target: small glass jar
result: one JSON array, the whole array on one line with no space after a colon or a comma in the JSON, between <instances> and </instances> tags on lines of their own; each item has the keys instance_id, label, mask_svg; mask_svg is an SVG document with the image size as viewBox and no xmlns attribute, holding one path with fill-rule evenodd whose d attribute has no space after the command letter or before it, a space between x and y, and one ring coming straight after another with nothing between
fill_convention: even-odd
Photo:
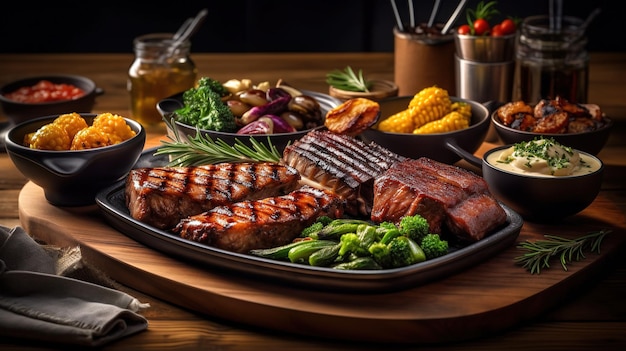
<instances>
[{"instance_id":1,"label":"small glass jar","mask_svg":"<svg viewBox=\"0 0 626 351\"><path fill-rule=\"evenodd\" d=\"M158 124L163 121L161 116L156 107L157 103L161 100L175 94L192 88L196 82L197 68L189 56L191 44L188 40L177 47L173 46L172 34L162 33L155 33L136 37L133 43L135 58L128 71L128 89L130 93L132 118L136 120L146 127Z\"/></svg>"},{"instance_id":2,"label":"small glass jar","mask_svg":"<svg viewBox=\"0 0 626 351\"><path fill-rule=\"evenodd\" d=\"M562 18L561 30L550 29L550 20L548 16L532 16L525 19L521 25L520 34L516 51L516 65L514 99L533 104L538 102L542 99L554 99L558 96L574 103L586 103L588 88L588 70L589 56L586 49L587 39L583 26L583 20L578 18L566 16Z\"/></svg>"}]
</instances>

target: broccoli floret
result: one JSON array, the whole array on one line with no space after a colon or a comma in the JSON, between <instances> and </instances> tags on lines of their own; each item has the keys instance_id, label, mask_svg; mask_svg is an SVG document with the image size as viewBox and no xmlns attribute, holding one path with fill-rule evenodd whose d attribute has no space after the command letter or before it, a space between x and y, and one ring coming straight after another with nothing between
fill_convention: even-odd
<instances>
[{"instance_id":1,"label":"broccoli floret","mask_svg":"<svg viewBox=\"0 0 626 351\"><path fill-rule=\"evenodd\" d=\"M424 237L421 242L420 245L425 254L427 259L430 259L442 256L448 253L448 241L441 239L439 234L430 233L425 236Z\"/></svg>"},{"instance_id":2,"label":"broccoli floret","mask_svg":"<svg viewBox=\"0 0 626 351\"><path fill-rule=\"evenodd\" d=\"M392 267L391 266L390 253L388 245L384 244L380 242L374 242L368 249L368 251L372 257L381 267L386 268Z\"/></svg>"},{"instance_id":3,"label":"broccoli floret","mask_svg":"<svg viewBox=\"0 0 626 351\"><path fill-rule=\"evenodd\" d=\"M384 244L388 244L395 238L402 235L398 228L388 229L379 227L379 235L383 235L379 241ZM380 233L380 229L383 229L384 232Z\"/></svg>"},{"instance_id":4,"label":"broccoli floret","mask_svg":"<svg viewBox=\"0 0 626 351\"><path fill-rule=\"evenodd\" d=\"M414 215L402 217L398 226L401 234L406 236L418 243L421 242L422 238L430 233L430 228L429 224L425 218L418 214Z\"/></svg>"},{"instance_id":5,"label":"broccoli floret","mask_svg":"<svg viewBox=\"0 0 626 351\"><path fill-rule=\"evenodd\" d=\"M228 105L221 100L222 96L226 90L219 82L203 76L198 82L198 86L185 91L183 94L183 107L174 112L174 117L181 122L204 129L225 132L232 132L236 131L237 127L234 116Z\"/></svg>"},{"instance_id":6,"label":"broccoli floret","mask_svg":"<svg viewBox=\"0 0 626 351\"><path fill-rule=\"evenodd\" d=\"M322 230L324 226L325 225L321 222L314 222L314 223L303 229L300 235L300 237L309 237L314 239L318 239L318 232Z\"/></svg>"},{"instance_id":7,"label":"broccoli floret","mask_svg":"<svg viewBox=\"0 0 626 351\"><path fill-rule=\"evenodd\" d=\"M325 226L331 223L333 220L332 218L328 216L322 215L323 216L319 216L316 220L316 222L322 223Z\"/></svg>"},{"instance_id":8,"label":"broccoli floret","mask_svg":"<svg viewBox=\"0 0 626 351\"><path fill-rule=\"evenodd\" d=\"M345 256L350 254L354 254L357 256L363 256L368 254L367 249L362 248L362 242L360 237L355 233L347 233L342 235L341 235L340 239L341 247L339 251L339 256Z\"/></svg>"},{"instance_id":9,"label":"broccoli floret","mask_svg":"<svg viewBox=\"0 0 626 351\"><path fill-rule=\"evenodd\" d=\"M201 77L198 81L197 87L206 87L213 91L217 93L222 97L226 96L229 94L228 90L224 87L222 83L217 80L207 77Z\"/></svg>"},{"instance_id":10,"label":"broccoli floret","mask_svg":"<svg viewBox=\"0 0 626 351\"><path fill-rule=\"evenodd\" d=\"M415 241L406 236L398 236L391 241L388 245L391 264L392 267L402 267L421 262L426 260L425 253Z\"/></svg>"}]
</instances>

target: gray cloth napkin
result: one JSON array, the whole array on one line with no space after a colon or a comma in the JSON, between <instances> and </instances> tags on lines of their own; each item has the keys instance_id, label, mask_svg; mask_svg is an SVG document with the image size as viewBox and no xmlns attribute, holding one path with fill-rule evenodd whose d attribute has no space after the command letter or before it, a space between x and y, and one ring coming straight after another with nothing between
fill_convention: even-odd
<instances>
[{"instance_id":1,"label":"gray cloth napkin","mask_svg":"<svg viewBox=\"0 0 626 351\"><path fill-rule=\"evenodd\" d=\"M90 346L100 346L147 329L148 321L137 312L150 306L141 303L133 297L120 291L89 282L58 275L58 259L34 240L20 227L10 229L0 225L0 335L66 344L72 344Z\"/></svg>"}]
</instances>

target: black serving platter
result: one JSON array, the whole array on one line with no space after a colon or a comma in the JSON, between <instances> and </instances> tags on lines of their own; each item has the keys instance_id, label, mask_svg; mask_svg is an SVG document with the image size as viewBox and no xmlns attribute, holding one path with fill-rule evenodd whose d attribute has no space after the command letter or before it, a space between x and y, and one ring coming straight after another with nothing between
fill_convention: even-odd
<instances>
[{"instance_id":1,"label":"black serving platter","mask_svg":"<svg viewBox=\"0 0 626 351\"><path fill-rule=\"evenodd\" d=\"M95 199L108 223L127 236L146 246L181 260L212 270L227 270L256 278L267 278L276 282L320 290L366 293L372 293L396 291L419 285L457 273L492 257L513 244L519 235L523 222L521 216L503 204L507 216L507 222L504 226L480 241L474 243L452 247L451 252L444 256L402 268L379 270L339 270L323 267L316 267L273 260L250 255L226 251L182 238L171 232L161 230L136 220L131 217L125 204L124 193L124 181L120 182L100 192ZM153 156L156 149L145 150L134 168L162 166L167 164L167 156Z\"/></svg>"}]
</instances>

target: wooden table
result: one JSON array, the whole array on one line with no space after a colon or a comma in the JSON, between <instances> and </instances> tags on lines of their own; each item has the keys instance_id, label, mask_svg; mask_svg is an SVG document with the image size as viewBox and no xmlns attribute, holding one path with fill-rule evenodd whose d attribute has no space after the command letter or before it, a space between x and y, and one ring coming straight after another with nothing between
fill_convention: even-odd
<instances>
[{"instance_id":1,"label":"wooden table","mask_svg":"<svg viewBox=\"0 0 626 351\"><path fill-rule=\"evenodd\" d=\"M437 349L456 350L540 349L545 350L617 350L626 348L626 304L622 301L626 290L626 257L622 253L611 260L578 290L565 293L562 301L530 321L498 333L459 343L441 345ZM301 349L306 350L339 349L353 350L380 349L380 345L355 342L335 342L321 338L303 337L272 331L263 330L198 314L122 285L122 289L153 306L144 312L150 323L147 331L105 347L112 350L163 349L220 349L241 350L253 348L281 350ZM348 65L361 68L373 78L391 79L393 75L393 56L387 53L321 54L199 54L193 56L201 75L223 80L234 78L249 78L255 81L283 79L300 88L323 92L328 90L323 78L328 71ZM64 54L60 55L0 55L0 84L25 76L50 73L73 73L89 76L106 92L98 98L95 112L111 112L130 116L126 86L126 71L133 57L129 54ZM601 195L615 203L622 213L626 212L626 143L623 138L626 127L626 90L622 83L626 78L626 54L596 54L591 57L589 101L600 105L615 121L615 128L607 146L599 155L608 167ZM9 227L21 225L18 210L18 196L26 181L4 153L0 155L0 224ZM0 341L0 349L29 350L49 349L49 345L41 345L12 339ZM157 140L163 133L162 127L149 130L149 140ZM429 349L428 345L394 345L396 349Z\"/></svg>"}]
</instances>

